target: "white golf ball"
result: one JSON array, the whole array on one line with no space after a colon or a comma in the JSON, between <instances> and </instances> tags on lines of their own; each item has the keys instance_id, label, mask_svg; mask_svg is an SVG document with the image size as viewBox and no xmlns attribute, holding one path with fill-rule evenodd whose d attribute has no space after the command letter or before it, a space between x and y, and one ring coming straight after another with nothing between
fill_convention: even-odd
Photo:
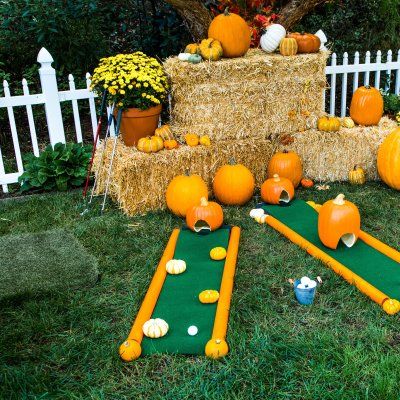
<instances>
[{"instance_id":1,"label":"white golf ball","mask_svg":"<svg viewBox=\"0 0 400 400\"><path fill-rule=\"evenodd\" d=\"M187 331L190 336L195 336L198 332L198 328L195 326L190 326Z\"/></svg>"}]
</instances>

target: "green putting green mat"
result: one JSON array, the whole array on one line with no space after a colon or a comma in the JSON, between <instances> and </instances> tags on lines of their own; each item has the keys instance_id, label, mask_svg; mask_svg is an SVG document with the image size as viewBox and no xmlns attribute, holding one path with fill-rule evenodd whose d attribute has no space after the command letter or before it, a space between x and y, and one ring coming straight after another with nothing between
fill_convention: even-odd
<instances>
[{"instance_id":1,"label":"green putting green mat","mask_svg":"<svg viewBox=\"0 0 400 400\"><path fill-rule=\"evenodd\" d=\"M26 294L35 294L52 290L63 291L67 288L93 285L98 277L97 261L85 249L73 235L63 230L59 229L45 232L28 234L8 235L0 237L0 299L12 296Z\"/></svg>"},{"instance_id":2,"label":"green putting green mat","mask_svg":"<svg viewBox=\"0 0 400 400\"><path fill-rule=\"evenodd\" d=\"M156 305L151 318L163 318L169 325L169 330L166 336L157 339L143 338L142 345L142 354L165 353L173 353L203 355L206 343L211 338L214 322L217 304L202 304L197 297L201 291L208 289L220 290L221 283L225 260L219 261L212 260L209 255L210 250L215 247L220 246L227 249L230 235L230 227L224 227L203 236L186 229L180 231L173 259L183 259L188 266L184 273L177 275L167 275ZM193 325L198 328L198 335L192 336L187 334L188 327Z\"/></svg>"},{"instance_id":3,"label":"green putting green mat","mask_svg":"<svg viewBox=\"0 0 400 400\"><path fill-rule=\"evenodd\" d=\"M381 253L361 240L358 240L354 246L349 249L341 243L336 250L329 249L323 245L318 236L318 213L304 201L295 199L287 206L283 206L262 204L261 206L267 214L272 216L339 262L369 283L391 298L400 300L400 264L394 260Z\"/></svg>"}]
</instances>

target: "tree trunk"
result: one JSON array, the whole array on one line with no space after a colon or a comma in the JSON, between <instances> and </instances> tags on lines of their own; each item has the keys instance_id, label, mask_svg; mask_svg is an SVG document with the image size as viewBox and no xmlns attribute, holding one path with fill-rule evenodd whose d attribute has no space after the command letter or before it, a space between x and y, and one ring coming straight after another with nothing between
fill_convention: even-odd
<instances>
[{"instance_id":1,"label":"tree trunk","mask_svg":"<svg viewBox=\"0 0 400 400\"><path fill-rule=\"evenodd\" d=\"M208 38L208 26L210 25L212 18L210 13L208 10L200 0L164 0L168 3L172 5L182 18L189 31L192 36L194 41L198 41L204 38Z\"/></svg>"},{"instance_id":2,"label":"tree trunk","mask_svg":"<svg viewBox=\"0 0 400 400\"><path fill-rule=\"evenodd\" d=\"M317 6L328 1L326 0L290 0L279 12L280 17L278 21L281 24L288 30L294 27L294 25L300 21L304 16L308 14Z\"/></svg>"}]
</instances>

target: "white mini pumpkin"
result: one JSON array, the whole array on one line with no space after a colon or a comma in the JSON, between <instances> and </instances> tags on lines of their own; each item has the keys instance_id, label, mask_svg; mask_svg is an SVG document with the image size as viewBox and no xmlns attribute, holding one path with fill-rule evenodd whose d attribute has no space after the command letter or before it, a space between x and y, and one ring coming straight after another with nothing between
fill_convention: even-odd
<instances>
[{"instance_id":1,"label":"white mini pumpkin","mask_svg":"<svg viewBox=\"0 0 400 400\"><path fill-rule=\"evenodd\" d=\"M145 322L143 325L142 329L145 336L152 338L158 338L163 337L167 333L169 329L169 325L168 324L165 320L158 318L154 319L151 319Z\"/></svg>"},{"instance_id":2,"label":"white mini pumpkin","mask_svg":"<svg viewBox=\"0 0 400 400\"><path fill-rule=\"evenodd\" d=\"M280 42L286 35L286 30L282 25L278 24L271 24L266 30L266 32L261 36L260 43L262 49L267 52L270 53L274 52L279 46Z\"/></svg>"},{"instance_id":3,"label":"white mini pumpkin","mask_svg":"<svg viewBox=\"0 0 400 400\"><path fill-rule=\"evenodd\" d=\"M166 263L166 271L170 274L178 274L183 273L186 269L186 263L184 260L172 259Z\"/></svg>"}]
</instances>

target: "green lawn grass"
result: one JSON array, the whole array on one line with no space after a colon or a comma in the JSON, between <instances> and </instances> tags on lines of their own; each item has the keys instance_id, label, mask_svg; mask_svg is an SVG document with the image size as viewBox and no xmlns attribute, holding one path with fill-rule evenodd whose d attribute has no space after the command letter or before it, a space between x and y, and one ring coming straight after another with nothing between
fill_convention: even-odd
<instances>
[{"instance_id":1,"label":"green lawn grass","mask_svg":"<svg viewBox=\"0 0 400 400\"><path fill-rule=\"evenodd\" d=\"M400 325L398 316L387 316L380 307L349 285L318 261L312 258L267 226L254 223L247 215L256 201L241 208L229 207L224 208L227 223L241 225L242 234L228 335L231 352L223 361L212 361L204 357L170 356L165 355L144 357L131 364L123 364L118 358L118 346L126 337L171 231L182 222L167 212L157 212L128 219L112 204L103 216L92 213L80 217L80 192L39 195L0 202L0 235L29 232L38 232L54 228L64 228L76 236L90 253L98 257L101 280L92 288L17 298L0 303L0 399L36 398L45 399L203 399L397 399L400 394ZM342 191L360 207L363 228L396 248L400 248L400 194L377 183L355 188L346 184L332 184L329 191L299 190L298 197L321 202ZM301 307L295 300L287 278L321 275L324 284L320 287L313 307Z\"/></svg>"}]
</instances>

